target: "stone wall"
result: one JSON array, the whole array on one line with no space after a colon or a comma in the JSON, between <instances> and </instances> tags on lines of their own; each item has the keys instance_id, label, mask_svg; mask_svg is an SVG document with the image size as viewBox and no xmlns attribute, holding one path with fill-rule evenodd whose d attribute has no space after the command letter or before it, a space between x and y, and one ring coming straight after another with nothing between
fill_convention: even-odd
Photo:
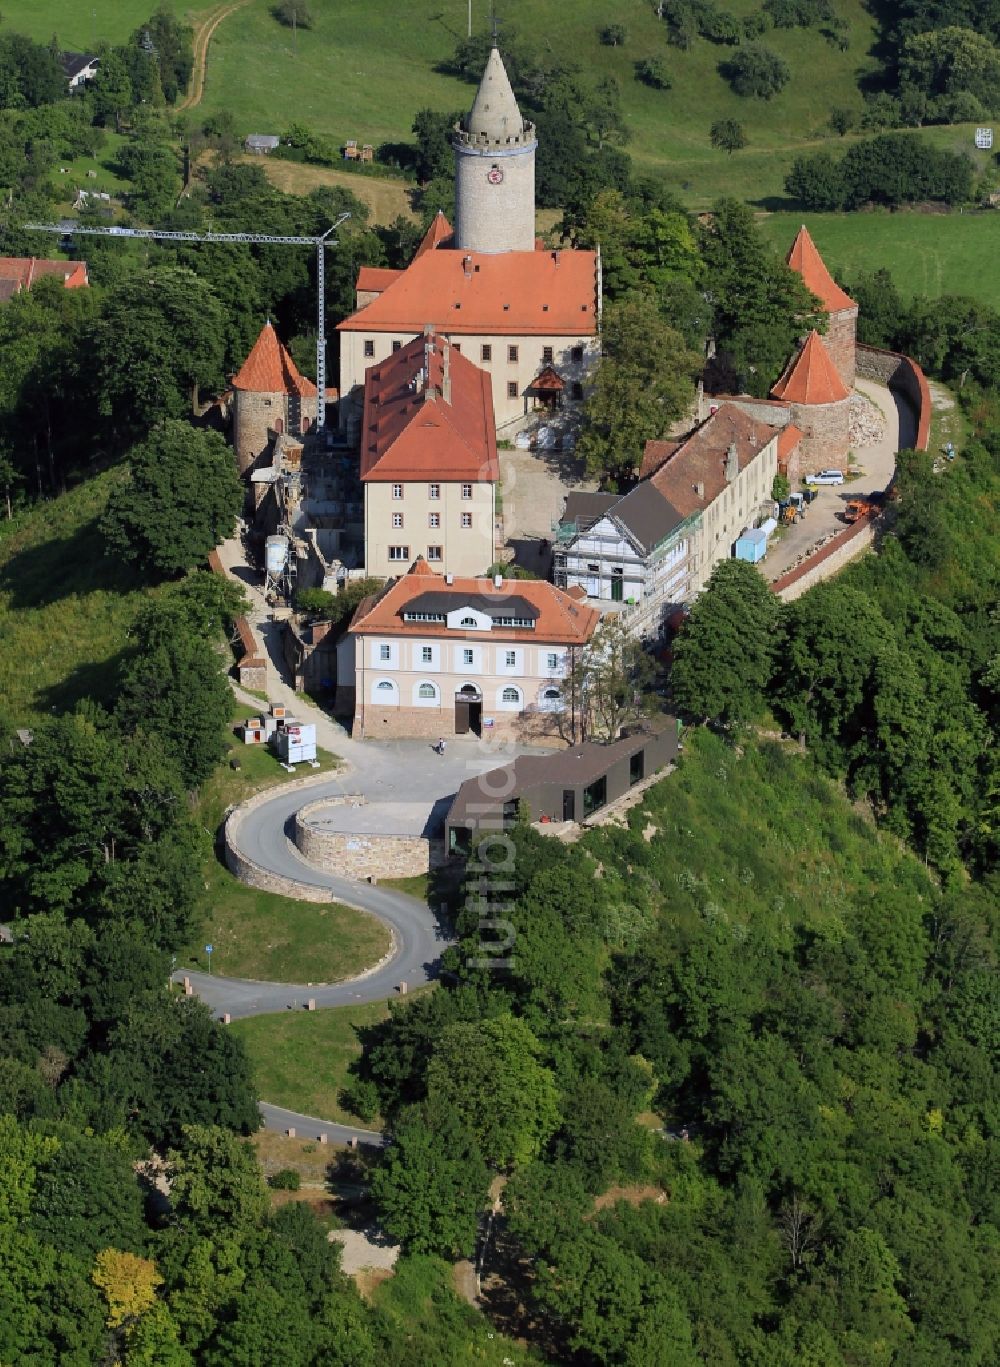
<instances>
[{"instance_id":1,"label":"stone wall","mask_svg":"<svg viewBox=\"0 0 1000 1367\"><path fill-rule=\"evenodd\" d=\"M335 832L312 823L312 817L331 806L330 800L321 800L304 806L295 815L294 842L304 858L317 867L345 877L361 880L416 876L440 867L446 860L443 841L414 836Z\"/></svg>"},{"instance_id":2,"label":"stone wall","mask_svg":"<svg viewBox=\"0 0 1000 1367\"><path fill-rule=\"evenodd\" d=\"M801 565L773 582L770 587L784 602L793 601L816 584L831 577L872 545L875 534L875 527L871 519L866 519L838 533L817 552Z\"/></svg>"},{"instance_id":3,"label":"stone wall","mask_svg":"<svg viewBox=\"0 0 1000 1367\"><path fill-rule=\"evenodd\" d=\"M447 739L456 735L454 706L439 708L378 707L374 704L359 703L355 709L353 734L356 738L373 740L390 739L425 739L432 742L442 736ZM493 726L483 729L484 738L509 740L557 748L565 744L559 733L559 717L557 713L541 712L488 712L484 703L484 715L493 717Z\"/></svg>"},{"instance_id":4,"label":"stone wall","mask_svg":"<svg viewBox=\"0 0 1000 1367\"><path fill-rule=\"evenodd\" d=\"M920 366L908 356L865 345L860 343L857 348L857 372L859 376L900 390L913 404L917 417L916 449L926 451L929 447L932 404L930 392L925 375Z\"/></svg>"},{"instance_id":5,"label":"stone wall","mask_svg":"<svg viewBox=\"0 0 1000 1367\"><path fill-rule=\"evenodd\" d=\"M267 449L276 431L291 432L294 425L306 431L314 424L316 415L316 396L302 398L296 405L300 413L300 422L291 424L289 396L284 393L260 393L243 390L235 390L233 437L238 470L243 475L252 468Z\"/></svg>"},{"instance_id":6,"label":"stone wall","mask_svg":"<svg viewBox=\"0 0 1000 1367\"><path fill-rule=\"evenodd\" d=\"M804 434L798 450L798 477L832 466L838 467L844 465L849 447L850 397L831 404L791 404L791 420Z\"/></svg>"},{"instance_id":7,"label":"stone wall","mask_svg":"<svg viewBox=\"0 0 1000 1367\"><path fill-rule=\"evenodd\" d=\"M712 394L699 388L697 418L698 422L705 421L711 414L712 410L726 403L731 403L753 419L783 429L792 419L789 405L777 400L758 399L747 395Z\"/></svg>"},{"instance_id":8,"label":"stone wall","mask_svg":"<svg viewBox=\"0 0 1000 1367\"><path fill-rule=\"evenodd\" d=\"M853 389L856 376L856 333L858 313L858 306L848 309L844 309L832 312L828 315L828 329L823 341L847 389Z\"/></svg>"}]
</instances>

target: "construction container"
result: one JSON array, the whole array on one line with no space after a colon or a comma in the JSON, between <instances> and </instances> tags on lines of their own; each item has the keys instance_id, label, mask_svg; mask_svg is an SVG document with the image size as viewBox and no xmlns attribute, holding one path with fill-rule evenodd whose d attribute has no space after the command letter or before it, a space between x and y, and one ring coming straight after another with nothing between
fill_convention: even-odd
<instances>
[{"instance_id":1,"label":"construction container","mask_svg":"<svg viewBox=\"0 0 1000 1367\"><path fill-rule=\"evenodd\" d=\"M735 559L756 563L763 559L767 549L767 535L763 528L745 531L737 540L735 546Z\"/></svg>"},{"instance_id":2,"label":"construction container","mask_svg":"<svg viewBox=\"0 0 1000 1367\"><path fill-rule=\"evenodd\" d=\"M283 763L292 764L315 761L317 756L316 735L316 724L306 724L290 720L287 724L276 730L271 741L278 757Z\"/></svg>"}]
</instances>

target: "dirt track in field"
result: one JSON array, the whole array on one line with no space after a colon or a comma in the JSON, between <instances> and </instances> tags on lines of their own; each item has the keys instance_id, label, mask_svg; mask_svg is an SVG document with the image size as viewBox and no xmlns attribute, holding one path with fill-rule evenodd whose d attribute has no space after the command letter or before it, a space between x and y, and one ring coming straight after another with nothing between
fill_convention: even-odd
<instances>
[{"instance_id":1,"label":"dirt track in field","mask_svg":"<svg viewBox=\"0 0 1000 1367\"><path fill-rule=\"evenodd\" d=\"M190 87L183 100L176 107L179 112L195 108L203 98L206 78L208 53L211 40L219 26L224 20L248 4L251 0L231 0L231 2L218 6L209 12L196 31L193 39L194 65Z\"/></svg>"}]
</instances>

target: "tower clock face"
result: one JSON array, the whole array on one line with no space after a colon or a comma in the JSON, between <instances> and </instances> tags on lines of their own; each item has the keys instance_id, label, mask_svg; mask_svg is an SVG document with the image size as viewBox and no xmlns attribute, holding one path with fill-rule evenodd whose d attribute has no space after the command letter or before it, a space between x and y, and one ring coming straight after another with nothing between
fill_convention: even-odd
<instances>
[{"instance_id":1,"label":"tower clock face","mask_svg":"<svg viewBox=\"0 0 1000 1367\"><path fill-rule=\"evenodd\" d=\"M490 184L496 186L502 184L504 177L504 173L500 167L494 166L487 172L487 179Z\"/></svg>"}]
</instances>

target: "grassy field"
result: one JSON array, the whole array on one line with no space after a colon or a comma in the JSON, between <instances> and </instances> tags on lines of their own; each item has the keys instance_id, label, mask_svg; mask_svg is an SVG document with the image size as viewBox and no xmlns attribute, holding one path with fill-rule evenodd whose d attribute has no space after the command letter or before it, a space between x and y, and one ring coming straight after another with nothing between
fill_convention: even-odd
<instances>
[{"instance_id":1,"label":"grassy field","mask_svg":"<svg viewBox=\"0 0 1000 1367\"><path fill-rule=\"evenodd\" d=\"M134 588L134 577L120 565L105 558L97 523L116 475L112 472L99 475L59 498L43 503L14 523L0 523L0 691L7 721L21 725L52 709L66 709L87 694L107 699L116 685L116 666L135 616L152 591Z\"/></svg>"},{"instance_id":2,"label":"grassy field","mask_svg":"<svg viewBox=\"0 0 1000 1367\"><path fill-rule=\"evenodd\" d=\"M212 971L221 975L302 984L338 981L366 970L386 954L390 946L390 934L376 918L338 904L318 904L298 901L244 886L214 860L205 867L205 921L196 938L178 956L178 968L208 968L204 944L213 944Z\"/></svg>"},{"instance_id":3,"label":"grassy field","mask_svg":"<svg viewBox=\"0 0 1000 1367\"><path fill-rule=\"evenodd\" d=\"M370 206L372 223L389 224L399 216L417 218L413 202L419 193L413 185L401 180L364 175L334 168L287 161L272 157L261 159L248 154L236 159L261 166L270 182L282 192L294 194L306 194L317 188L331 186L345 188Z\"/></svg>"},{"instance_id":4,"label":"grassy field","mask_svg":"<svg viewBox=\"0 0 1000 1367\"><path fill-rule=\"evenodd\" d=\"M783 253L789 247L800 224L805 221L830 270L840 279L853 280L863 271L884 267L890 271L903 295L961 293L972 295L1000 307L1000 277L993 267L1000 233L1000 213L986 211L967 214L929 214L912 212L836 214L777 213L760 219L764 232Z\"/></svg>"},{"instance_id":5,"label":"grassy field","mask_svg":"<svg viewBox=\"0 0 1000 1367\"><path fill-rule=\"evenodd\" d=\"M262 1016L233 1022L231 1028L243 1040L255 1070L257 1094L266 1101L302 1113L345 1124L366 1124L367 1128L378 1128L379 1120L364 1122L343 1109L339 1092L348 1080L348 1067L361 1051L356 1029L371 1025L388 1017L387 1004L380 1002L350 1007Z\"/></svg>"},{"instance_id":6,"label":"grassy field","mask_svg":"<svg viewBox=\"0 0 1000 1367\"><path fill-rule=\"evenodd\" d=\"M122 43L160 6L160 0L9 0L2 9L4 28L27 34L38 42L48 42L55 33L62 48L75 51L93 51L101 42ZM198 14L213 7L207 0L203 3L187 4L180 0L163 0L166 8L194 23Z\"/></svg>"}]
</instances>

